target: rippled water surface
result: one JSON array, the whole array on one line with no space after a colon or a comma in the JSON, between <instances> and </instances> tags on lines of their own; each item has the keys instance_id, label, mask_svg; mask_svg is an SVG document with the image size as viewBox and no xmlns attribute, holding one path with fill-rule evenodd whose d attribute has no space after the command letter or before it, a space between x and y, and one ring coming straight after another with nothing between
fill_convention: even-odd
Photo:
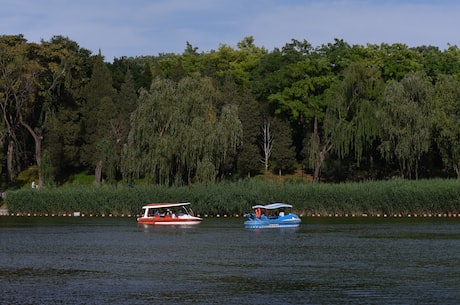
<instances>
[{"instance_id":1,"label":"rippled water surface","mask_svg":"<svg viewBox=\"0 0 460 305\"><path fill-rule=\"evenodd\" d=\"M285 230L274 229L253 231L243 228L244 218L206 218L198 227L174 228L138 226L134 218L0 217L0 304L255 304L458 304L460 297L460 218L406 218L402 219L364 218L304 218L300 228Z\"/></svg>"}]
</instances>

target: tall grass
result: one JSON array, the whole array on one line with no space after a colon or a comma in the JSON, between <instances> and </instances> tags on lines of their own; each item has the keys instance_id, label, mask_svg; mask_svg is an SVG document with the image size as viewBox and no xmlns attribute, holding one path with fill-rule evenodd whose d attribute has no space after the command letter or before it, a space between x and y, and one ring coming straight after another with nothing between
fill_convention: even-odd
<instances>
[{"instance_id":1,"label":"tall grass","mask_svg":"<svg viewBox=\"0 0 460 305\"><path fill-rule=\"evenodd\" d=\"M202 184L175 188L160 186L112 187L107 186L98 188L83 186L35 189L24 189L7 192L6 202L10 213L62 214L76 211L87 214L137 215L144 204L155 202L167 202L190 201L195 212L204 215L242 214L250 211L252 205L274 202L283 202L292 204L297 212L304 215L313 214L358 214L366 213L370 215L389 214L460 213L460 181L439 179L414 181L398 180L371 182L336 184L308 184L291 182L275 183L257 179L207 185Z\"/></svg>"}]
</instances>

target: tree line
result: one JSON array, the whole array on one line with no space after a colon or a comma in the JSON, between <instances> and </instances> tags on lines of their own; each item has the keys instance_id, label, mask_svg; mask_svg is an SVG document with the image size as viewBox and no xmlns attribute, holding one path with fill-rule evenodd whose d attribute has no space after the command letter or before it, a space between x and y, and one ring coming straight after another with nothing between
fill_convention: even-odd
<instances>
[{"instance_id":1,"label":"tree line","mask_svg":"<svg viewBox=\"0 0 460 305\"><path fill-rule=\"evenodd\" d=\"M307 41L291 40L282 47L268 50L255 44L253 37L246 37L234 47L223 44L215 50L201 52L187 41L183 54L162 53L155 56L121 57L107 63L100 50L96 55L66 37L58 36L32 44L22 35L2 35L0 39L0 155L3 186L14 182L19 172L33 165L38 167L38 186L61 184L77 173L93 174L95 184L123 182L129 184L144 183L176 186L245 178L268 172L283 175L298 171L311 176L313 181L347 181L378 180L400 177L407 179L460 176L460 50L451 44L444 51L434 46L409 47L405 44L351 45L340 39L315 47Z\"/></svg>"}]
</instances>

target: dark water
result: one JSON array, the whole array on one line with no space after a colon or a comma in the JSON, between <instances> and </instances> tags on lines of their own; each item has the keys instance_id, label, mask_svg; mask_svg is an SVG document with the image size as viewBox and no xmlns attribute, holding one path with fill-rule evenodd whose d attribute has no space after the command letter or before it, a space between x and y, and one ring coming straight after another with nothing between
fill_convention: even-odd
<instances>
[{"instance_id":1,"label":"dark water","mask_svg":"<svg viewBox=\"0 0 460 305\"><path fill-rule=\"evenodd\" d=\"M244 218L207 219L194 228L165 228L137 226L134 218L80 218L0 217L0 304L250 304L458 304L460 299L460 219L446 218L434 219L306 218L297 230L273 230L249 231L243 227Z\"/></svg>"}]
</instances>

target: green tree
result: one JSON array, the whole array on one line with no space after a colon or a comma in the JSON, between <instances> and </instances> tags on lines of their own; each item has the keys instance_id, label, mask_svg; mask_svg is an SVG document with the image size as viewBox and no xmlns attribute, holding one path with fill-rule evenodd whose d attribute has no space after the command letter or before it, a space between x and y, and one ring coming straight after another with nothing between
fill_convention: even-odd
<instances>
[{"instance_id":1,"label":"green tree","mask_svg":"<svg viewBox=\"0 0 460 305\"><path fill-rule=\"evenodd\" d=\"M0 105L2 110L3 120L5 127L4 133L2 133L2 142L6 142L7 148L7 171L9 180L14 181L21 157L19 153L20 138L19 133L20 125L19 112L23 109L29 111L31 110L25 107L33 101L37 82L37 75L39 74L40 68L38 64L29 58L29 46L26 39L21 35L14 36L0 36Z\"/></svg>"},{"instance_id":2,"label":"green tree","mask_svg":"<svg viewBox=\"0 0 460 305\"><path fill-rule=\"evenodd\" d=\"M422 72L410 72L399 82L395 81L391 81L387 84L378 114L378 118L381 124L381 142L379 149L385 159L388 161L397 160L400 171L400 176L404 178L412 178L415 173L416 180L418 177L418 170L419 162L423 154L428 151L431 143L430 139L431 133L429 101L432 97L433 88L429 78Z\"/></svg>"},{"instance_id":3,"label":"green tree","mask_svg":"<svg viewBox=\"0 0 460 305\"><path fill-rule=\"evenodd\" d=\"M151 66L154 61L154 57L150 56L143 56L139 57L128 57L114 58L113 63L107 63L110 70L113 82L113 87L118 91L120 91L122 86L126 81L126 74L128 70L131 75L134 86L136 92L141 88L148 88L152 81L152 75Z\"/></svg>"},{"instance_id":4,"label":"green tree","mask_svg":"<svg viewBox=\"0 0 460 305\"><path fill-rule=\"evenodd\" d=\"M57 179L64 179L70 174L81 168L80 159L80 147L81 143L80 138L80 130L81 118L79 109L75 104L74 106L66 105L60 107L52 118L46 132L46 135L44 145L48 151L49 158L51 161L51 165Z\"/></svg>"},{"instance_id":5,"label":"green tree","mask_svg":"<svg viewBox=\"0 0 460 305\"><path fill-rule=\"evenodd\" d=\"M344 76L342 81L335 87L331 91L331 99L328 105L325 123L326 132L331 141L333 151L337 154L339 158L343 159L351 155L357 160L358 164L361 160L365 151L379 135L380 125L375 115L382 91L383 87L383 82L378 71L374 68L366 66L360 62L352 64L344 70Z\"/></svg>"},{"instance_id":6,"label":"green tree","mask_svg":"<svg viewBox=\"0 0 460 305\"><path fill-rule=\"evenodd\" d=\"M239 110L239 115L243 128L243 135L242 144L240 147L238 154L238 162L237 166L238 172L249 177L257 174L261 171L260 160L260 149L259 145L260 139L260 129L263 123L262 105L255 100L253 96L248 93L244 97L240 103Z\"/></svg>"},{"instance_id":7,"label":"green tree","mask_svg":"<svg viewBox=\"0 0 460 305\"><path fill-rule=\"evenodd\" d=\"M435 96L432 101L433 101L432 110L433 108L433 125L435 140L439 149L444 165L449 169L453 169L457 175L457 179L460 179L460 92L460 82L454 77L450 75L440 75L435 87Z\"/></svg>"},{"instance_id":8,"label":"green tree","mask_svg":"<svg viewBox=\"0 0 460 305\"><path fill-rule=\"evenodd\" d=\"M39 44L29 43L20 35L17 36L2 36L2 58L1 62L3 79L1 83L3 88L3 112L7 122L9 138L9 145L17 139L17 133L14 126L20 126L26 130L34 142L34 158L39 170L38 174L39 178L38 187L43 186L44 182L42 159L42 144L46 129L50 122L50 118L58 107L61 90L68 88L72 75L72 62L74 55L64 43L69 41L61 37L54 37L49 42L43 41ZM12 166L9 159L9 172Z\"/></svg>"},{"instance_id":9,"label":"green tree","mask_svg":"<svg viewBox=\"0 0 460 305\"><path fill-rule=\"evenodd\" d=\"M296 155L295 148L293 145L293 139L291 126L289 124L286 120L281 120L277 118L272 121L273 131L273 148L272 152L273 170L277 172L280 176L282 173L289 174L295 172L296 160Z\"/></svg>"},{"instance_id":10,"label":"green tree","mask_svg":"<svg viewBox=\"0 0 460 305\"><path fill-rule=\"evenodd\" d=\"M150 91L141 90L137 108L131 118L131 129L123 160L123 173L125 178L131 178L148 177L151 182L166 185L180 185L195 182L213 182L219 175L219 169L228 156L229 151L236 150L241 140L242 130L241 123L238 117L238 109L236 105L228 104L219 109L214 105L219 94L209 78L203 78L196 75L182 79L178 82L158 78L153 81Z\"/></svg>"},{"instance_id":11,"label":"green tree","mask_svg":"<svg viewBox=\"0 0 460 305\"><path fill-rule=\"evenodd\" d=\"M128 70L125 75L125 78L120 90L116 96L115 100L117 117L117 127L115 130L117 134L116 142L118 146L122 147L126 143L130 127L130 116L132 112L136 109L138 96L136 92L134 80L130 70Z\"/></svg>"},{"instance_id":12,"label":"green tree","mask_svg":"<svg viewBox=\"0 0 460 305\"><path fill-rule=\"evenodd\" d=\"M441 51L438 47L432 46L421 46L414 48L418 53L420 57L420 62L428 76L435 80L439 77L445 75L453 75L458 77L460 72L460 53L458 47L454 46L449 46L447 50Z\"/></svg>"},{"instance_id":13,"label":"green tree","mask_svg":"<svg viewBox=\"0 0 460 305\"><path fill-rule=\"evenodd\" d=\"M400 81L403 78L410 72L421 71L422 69L422 62L420 53L404 44L396 43L391 45L385 44L381 44L379 52L382 64L381 69L382 76L385 81L392 80Z\"/></svg>"},{"instance_id":14,"label":"green tree","mask_svg":"<svg viewBox=\"0 0 460 305\"><path fill-rule=\"evenodd\" d=\"M213 50L208 53L202 55L201 57L205 64L205 69L204 74L218 81L223 82L230 75L237 84L246 87L250 87L251 74L252 70L256 68L259 61L267 51L263 48L257 47L254 43L254 38L250 36L245 38L237 44L238 49L235 49L225 44L221 45L217 51Z\"/></svg>"},{"instance_id":15,"label":"green tree","mask_svg":"<svg viewBox=\"0 0 460 305\"><path fill-rule=\"evenodd\" d=\"M82 108L82 122L83 142L81 150L82 163L94 169L95 179L95 184L101 184L104 173L110 181L115 178L113 174L115 172L114 167L117 163L116 156L115 147L117 139L117 113L114 101L116 95L116 91L112 86L112 81L110 71L104 62L101 54L94 57L94 64L90 81L83 89L83 94L84 102Z\"/></svg>"},{"instance_id":16,"label":"green tree","mask_svg":"<svg viewBox=\"0 0 460 305\"><path fill-rule=\"evenodd\" d=\"M81 117L81 95L82 88L88 81L92 68L92 64L90 61L91 55L90 51L79 47L77 43L65 37L59 36L54 36L50 41L53 47L62 46L62 52L65 52L65 59L67 70L64 80L56 89L55 106L49 117L49 123L46 128L43 146L48 152L49 165L53 168L48 170L54 173L57 179L64 179L69 175L81 169L80 156L81 137L80 133Z\"/></svg>"},{"instance_id":17,"label":"green tree","mask_svg":"<svg viewBox=\"0 0 460 305\"><path fill-rule=\"evenodd\" d=\"M266 88L257 88L263 92L272 92L267 98L275 114L280 114L288 120L292 126L298 126L307 132L300 131L300 138L305 141L294 142L297 151L302 151L301 147L307 142L307 155L312 156L313 162L309 163L314 169L314 181L318 181L321 164L330 148L329 140L324 139L321 126L326 105L325 92L333 83L334 77L332 70L333 66L323 52L316 52L308 42L294 40L280 51L276 50L261 61L261 64L275 63L279 68L271 73L270 66L262 69L267 75L267 79L258 81L265 84Z\"/></svg>"}]
</instances>

